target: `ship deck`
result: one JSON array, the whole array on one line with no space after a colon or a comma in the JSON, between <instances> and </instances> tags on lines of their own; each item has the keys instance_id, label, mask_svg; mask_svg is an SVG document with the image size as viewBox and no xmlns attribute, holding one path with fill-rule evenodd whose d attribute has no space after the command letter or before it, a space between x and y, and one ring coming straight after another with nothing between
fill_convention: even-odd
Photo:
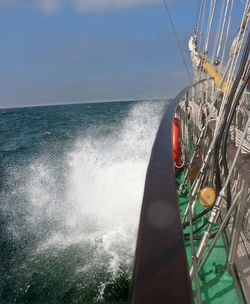
<instances>
[{"instance_id":1,"label":"ship deck","mask_svg":"<svg viewBox=\"0 0 250 304\"><path fill-rule=\"evenodd\" d=\"M228 243L226 235L222 235L217 242L207 261L200 272L200 287L202 303L239 303L236 288L238 289L244 303L240 285L234 282L233 277L226 270L226 265L227 257L226 248L228 247ZM180 214L183 216L185 208L189 200L185 193L179 197ZM190 243L190 240L185 240L187 254L189 267L190 267L192 263ZM196 230L204 223L204 216L193 223L193 229ZM195 211L196 215L203 210L203 206L197 201ZM177 187L180 183L184 174L179 172L177 175ZM195 302L196 302L196 293L194 279L192 285ZM218 231L219 224L213 226L212 234ZM194 240L195 248L197 252L200 240ZM200 236L206 231L206 225L199 233ZM188 225L184 231L185 235L189 233L189 227ZM210 245L211 241L210 239L208 246ZM235 284L237 285L235 289Z\"/></svg>"}]
</instances>

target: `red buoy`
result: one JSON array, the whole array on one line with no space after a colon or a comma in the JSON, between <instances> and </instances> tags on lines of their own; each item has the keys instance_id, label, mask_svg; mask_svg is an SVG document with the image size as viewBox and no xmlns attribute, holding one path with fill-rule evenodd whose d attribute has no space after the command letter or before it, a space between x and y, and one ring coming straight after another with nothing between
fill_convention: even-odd
<instances>
[{"instance_id":1,"label":"red buoy","mask_svg":"<svg viewBox=\"0 0 250 304\"><path fill-rule=\"evenodd\" d=\"M181 134L180 125L180 121L178 118L174 118L173 125L173 145L174 161L174 165L176 169L178 169L182 168L183 164L183 162L181 158Z\"/></svg>"}]
</instances>

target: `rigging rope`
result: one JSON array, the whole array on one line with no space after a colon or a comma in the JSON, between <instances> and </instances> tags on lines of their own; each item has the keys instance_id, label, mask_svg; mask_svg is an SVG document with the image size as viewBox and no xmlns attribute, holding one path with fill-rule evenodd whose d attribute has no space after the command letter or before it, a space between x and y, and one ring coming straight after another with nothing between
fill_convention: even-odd
<instances>
[{"instance_id":1,"label":"rigging rope","mask_svg":"<svg viewBox=\"0 0 250 304\"><path fill-rule=\"evenodd\" d=\"M216 35L213 48L211 60L211 63L216 63L215 57L216 55L216 51L218 48L218 44L220 40L222 28L223 20L223 14L225 7L225 0L223 0L222 4L221 2L221 7L220 11L218 24L216 32Z\"/></svg>"},{"instance_id":2,"label":"rigging rope","mask_svg":"<svg viewBox=\"0 0 250 304\"><path fill-rule=\"evenodd\" d=\"M219 120L222 122L216 126L218 131L216 140L214 147L214 160L216 167L216 181L217 191L219 192L222 186L221 181L219 167L219 152L221 144L225 141L225 131L225 127L227 127L228 116L232 115L232 111L231 107L233 103L235 94L247 61L247 57L249 53L250 43L250 37L248 33L247 43L246 41L246 47L242 56L239 68L236 77L235 81L233 81L234 69L236 68L236 64L239 57L239 51L236 57L236 51L235 53L236 59L233 68L233 63L232 66L233 70L231 72L230 78L230 82L232 82L232 87L230 91L230 94L228 98L223 97L224 101L221 103L224 105L224 109L223 113L219 114ZM237 38L239 46L239 50L241 49L244 36L246 32L246 28L245 28L242 39L240 44L240 39L241 31L239 31ZM228 187L227 195L228 207L230 204L231 198L229 189ZM226 173L227 173L227 169L225 165L225 155L223 155L223 147L222 151L224 166L223 166ZM245 13L242 20L240 29L242 29L243 21L245 18ZM227 136L228 129L226 135ZM246 8L247 11L247 5Z\"/></svg>"},{"instance_id":3,"label":"rigging rope","mask_svg":"<svg viewBox=\"0 0 250 304\"><path fill-rule=\"evenodd\" d=\"M205 0L203 8L202 19L201 27L200 36L200 43L199 43L201 47L202 42L203 34L204 21L206 6L206 0Z\"/></svg>"},{"instance_id":4,"label":"rigging rope","mask_svg":"<svg viewBox=\"0 0 250 304\"><path fill-rule=\"evenodd\" d=\"M223 64L225 53L227 43L229 32L230 27L231 23L231 20L234 3L234 0L232 0L231 4L229 17L228 21L226 34L224 44L223 51L221 59L221 63L220 70L221 71Z\"/></svg>"},{"instance_id":5,"label":"rigging rope","mask_svg":"<svg viewBox=\"0 0 250 304\"><path fill-rule=\"evenodd\" d=\"M200 4L198 4L202 1L201 0L197 0L197 5L196 12L195 16L193 30L195 34L198 22L199 10Z\"/></svg>"},{"instance_id":6,"label":"rigging rope","mask_svg":"<svg viewBox=\"0 0 250 304\"><path fill-rule=\"evenodd\" d=\"M207 53L208 48L208 44L210 37L211 32L212 24L214 18L215 10L217 2L217 0L215 0L213 7L212 16L210 20L208 34L205 47L205 53Z\"/></svg>"},{"instance_id":7,"label":"rigging rope","mask_svg":"<svg viewBox=\"0 0 250 304\"><path fill-rule=\"evenodd\" d=\"M213 0L210 0L210 5L208 18L207 21L208 19L206 26L206 34L204 38L204 41L203 54L207 53L206 52L206 45L209 29L209 20L211 20L213 5Z\"/></svg>"},{"instance_id":8,"label":"rigging rope","mask_svg":"<svg viewBox=\"0 0 250 304\"><path fill-rule=\"evenodd\" d=\"M246 32L246 28L245 26L245 31L242 33L239 30L237 37L235 41L234 50L231 55L232 57L231 65L228 74L228 78L227 80L225 92L222 101L218 116L218 123L217 123L215 128L214 137L216 137L219 129L221 125L221 119L223 118L224 114L224 109L227 102L227 96L232 93L231 89L233 81L235 71L236 67L238 61L241 48L244 38L244 36ZM244 17L241 23L240 29L242 29L243 24L243 20L245 19L247 11L248 11L248 0L245 9L244 13ZM241 33L242 35L242 37L241 38Z\"/></svg>"},{"instance_id":9,"label":"rigging rope","mask_svg":"<svg viewBox=\"0 0 250 304\"><path fill-rule=\"evenodd\" d=\"M175 29L174 24L167 5L166 0L163 0L165 5L166 10L171 24L173 29L174 34L179 48L183 61L188 75L190 81L192 84L192 78L187 66L184 56L181 46L180 42L178 38L177 33Z\"/></svg>"},{"instance_id":10,"label":"rigging rope","mask_svg":"<svg viewBox=\"0 0 250 304\"><path fill-rule=\"evenodd\" d=\"M217 65L219 62L219 58L221 46L222 40L224 33L225 25L228 13L228 11L230 0L227 0L227 2L224 18L221 32L220 39L218 47L216 56L216 60L215 61Z\"/></svg>"},{"instance_id":11,"label":"rigging rope","mask_svg":"<svg viewBox=\"0 0 250 304\"><path fill-rule=\"evenodd\" d=\"M198 34L200 24L200 20L202 12L204 1L205 0L202 0L200 7L198 20L197 25L195 30L195 34Z\"/></svg>"}]
</instances>

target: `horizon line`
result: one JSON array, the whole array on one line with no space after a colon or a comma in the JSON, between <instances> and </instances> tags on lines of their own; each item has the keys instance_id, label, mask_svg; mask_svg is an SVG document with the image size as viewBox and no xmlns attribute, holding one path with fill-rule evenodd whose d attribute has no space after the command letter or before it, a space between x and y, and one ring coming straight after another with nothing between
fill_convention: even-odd
<instances>
[{"instance_id":1,"label":"horizon line","mask_svg":"<svg viewBox=\"0 0 250 304\"><path fill-rule=\"evenodd\" d=\"M87 104L100 103L119 102L123 102L142 101L148 101L153 100L151 101L160 100L164 100L173 99L168 97L169 98L154 98L136 99L121 99L105 100L87 101L78 102L74 103L64 103L48 104L30 105L17 106L15 105L9 107L7 106L0 106L0 110L5 109L15 109L26 108L37 107L56 106L65 106L72 105Z\"/></svg>"}]
</instances>

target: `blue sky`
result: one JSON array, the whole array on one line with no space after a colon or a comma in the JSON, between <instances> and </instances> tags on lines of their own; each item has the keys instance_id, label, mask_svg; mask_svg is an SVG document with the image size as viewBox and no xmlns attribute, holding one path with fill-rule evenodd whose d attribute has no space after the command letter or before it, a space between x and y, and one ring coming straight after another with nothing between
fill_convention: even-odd
<instances>
[{"instance_id":1,"label":"blue sky","mask_svg":"<svg viewBox=\"0 0 250 304\"><path fill-rule=\"evenodd\" d=\"M72 103L93 101L162 98L174 97L182 87L188 84L188 79L164 6L163 0L0 0L0 35L1 39L0 56L0 107ZM168 4L190 69L191 65L187 48L187 43L193 29L198 0L169 0ZM241 10L245 7L241 1L236 0L238 9ZM238 22L237 15L233 22Z\"/></svg>"}]
</instances>

